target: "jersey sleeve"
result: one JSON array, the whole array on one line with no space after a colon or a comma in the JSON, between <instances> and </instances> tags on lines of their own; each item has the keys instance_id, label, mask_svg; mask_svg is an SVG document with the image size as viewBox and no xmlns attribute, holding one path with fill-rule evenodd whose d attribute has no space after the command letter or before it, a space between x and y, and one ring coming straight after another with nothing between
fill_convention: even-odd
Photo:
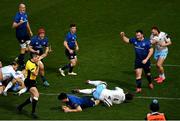
<instances>
[{"instance_id":1,"label":"jersey sleeve","mask_svg":"<svg viewBox=\"0 0 180 121\"><path fill-rule=\"evenodd\" d=\"M129 41L130 44L134 44L135 40L135 38L130 38Z\"/></svg>"},{"instance_id":2,"label":"jersey sleeve","mask_svg":"<svg viewBox=\"0 0 180 121\"><path fill-rule=\"evenodd\" d=\"M68 43L69 38L70 38L68 33L65 37L65 41L67 41Z\"/></svg>"},{"instance_id":3,"label":"jersey sleeve","mask_svg":"<svg viewBox=\"0 0 180 121\"><path fill-rule=\"evenodd\" d=\"M19 23L19 17L18 13L17 13L14 18L14 22Z\"/></svg>"},{"instance_id":4,"label":"jersey sleeve","mask_svg":"<svg viewBox=\"0 0 180 121\"><path fill-rule=\"evenodd\" d=\"M49 46L49 42L47 37L46 40L46 41L44 46L47 47Z\"/></svg>"},{"instance_id":5,"label":"jersey sleeve","mask_svg":"<svg viewBox=\"0 0 180 121\"><path fill-rule=\"evenodd\" d=\"M32 37L31 39L30 46L34 46L35 44L35 37Z\"/></svg>"},{"instance_id":6,"label":"jersey sleeve","mask_svg":"<svg viewBox=\"0 0 180 121\"><path fill-rule=\"evenodd\" d=\"M170 36L166 33L165 32L164 37L165 41L167 42L171 41Z\"/></svg>"}]
</instances>

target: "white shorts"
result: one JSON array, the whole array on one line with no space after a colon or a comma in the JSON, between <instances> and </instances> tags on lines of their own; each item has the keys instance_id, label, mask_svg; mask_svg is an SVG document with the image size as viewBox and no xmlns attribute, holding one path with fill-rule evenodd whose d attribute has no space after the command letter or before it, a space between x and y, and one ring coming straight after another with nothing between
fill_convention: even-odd
<instances>
[{"instance_id":1,"label":"white shorts","mask_svg":"<svg viewBox=\"0 0 180 121\"><path fill-rule=\"evenodd\" d=\"M168 51L159 51L155 50L154 57L155 60L158 60L160 58L166 59L167 55L168 55Z\"/></svg>"},{"instance_id":2,"label":"white shorts","mask_svg":"<svg viewBox=\"0 0 180 121\"><path fill-rule=\"evenodd\" d=\"M2 82L0 80L0 86L2 86Z\"/></svg>"},{"instance_id":3,"label":"white shorts","mask_svg":"<svg viewBox=\"0 0 180 121\"><path fill-rule=\"evenodd\" d=\"M22 44L20 44L20 47L23 48L23 49L28 47L31 41L29 40L28 40Z\"/></svg>"}]
</instances>

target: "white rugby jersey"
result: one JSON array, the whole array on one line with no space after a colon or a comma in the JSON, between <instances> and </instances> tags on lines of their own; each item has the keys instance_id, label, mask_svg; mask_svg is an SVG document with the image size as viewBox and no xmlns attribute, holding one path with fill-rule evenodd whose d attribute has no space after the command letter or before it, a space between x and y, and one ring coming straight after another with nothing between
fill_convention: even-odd
<instances>
[{"instance_id":1,"label":"white rugby jersey","mask_svg":"<svg viewBox=\"0 0 180 121\"><path fill-rule=\"evenodd\" d=\"M16 72L13 68L12 65L7 66L3 67L2 66L1 70L3 78L3 82L5 80L7 80L11 78L16 78Z\"/></svg>"},{"instance_id":2,"label":"white rugby jersey","mask_svg":"<svg viewBox=\"0 0 180 121\"><path fill-rule=\"evenodd\" d=\"M16 73L16 78L20 78L23 82L25 80L25 76L23 75L22 71L16 71L15 75Z\"/></svg>"},{"instance_id":3,"label":"white rugby jersey","mask_svg":"<svg viewBox=\"0 0 180 121\"><path fill-rule=\"evenodd\" d=\"M115 87L115 90L104 89L101 93L100 98L101 101L104 101L104 99L112 100L110 101L114 104L119 104L125 101L125 94L123 90L124 89L118 88L120 87Z\"/></svg>"},{"instance_id":4,"label":"white rugby jersey","mask_svg":"<svg viewBox=\"0 0 180 121\"><path fill-rule=\"evenodd\" d=\"M158 36L153 36L155 35L151 34L150 39L153 40L153 39L157 41L156 46L155 44L155 49L159 51L168 51L168 47L162 47L158 44L163 43L165 43L171 41L167 34L164 32L160 32Z\"/></svg>"}]
</instances>

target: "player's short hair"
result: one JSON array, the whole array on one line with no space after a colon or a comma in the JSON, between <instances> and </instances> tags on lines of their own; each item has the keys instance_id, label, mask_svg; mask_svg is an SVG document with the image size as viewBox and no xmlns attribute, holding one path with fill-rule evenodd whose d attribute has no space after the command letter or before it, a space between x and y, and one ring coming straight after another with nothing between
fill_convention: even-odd
<instances>
[{"instance_id":1,"label":"player's short hair","mask_svg":"<svg viewBox=\"0 0 180 121\"><path fill-rule=\"evenodd\" d=\"M70 28L75 27L76 27L76 24L70 24Z\"/></svg>"},{"instance_id":2,"label":"player's short hair","mask_svg":"<svg viewBox=\"0 0 180 121\"><path fill-rule=\"evenodd\" d=\"M36 57L40 55L37 55L39 54L33 53L29 56L31 56L31 59Z\"/></svg>"},{"instance_id":3,"label":"player's short hair","mask_svg":"<svg viewBox=\"0 0 180 121\"><path fill-rule=\"evenodd\" d=\"M137 32L135 33L139 33L143 34L145 33L141 30L139 29L135 31Z\"/></svg>"},{"instance_id":4,"label":"player's short hair","mask_svg":"<svg viewBox=\"0 0 180 121\"><path fill-rule=\"evenodd\" d=\"M126 93L125 95L125 99L126 101L131 100L132 100L134 95L130 93Z\"/></svg>"},{"instance_id":5,"label":"player's short hair","mask_svg":"<svg viewBox=\"0 0 180 121\"><path fill-rule=\"evenodd\" d=\"M67 94L65 93L60 93L58 96L58 100L62 100L67 98Z\"/></svg>"},{"instance_id":6,"label":"player's short hair","mask_svg":"<svg viewBox=\"0 0 180 121\"><path fill-rule=\"evenodd\" d=\"M155 98L151 103L149 107L152 112L156 112L160 110L159 109L160 107L158 102Z\"/></svg>"},{"instance_id":7,"label":"player's short hair","mask_svg":"<svg viewBox=\"0 0 180 121\"><path fill-rule=\"evenodd\" d=\"M41 26L38 30L38 35L42 33L45 33L45 29L42 27Z\"/></svg>"},{"instance_id":8,"label":"player's short hair","mask_svg":"<svg viewBox=\"0 0 180 121\"><path fill-rule=\"evenodd\" d=\"M150 29L152 30L153 29L158 31L158 33L160 33L160 29L156 26L154 26Z\"/></svg>"},{"instance_id":9,"label":"player's short hair","mask_svg":"<svg viewBox=\"0 0 180 121\"><path fill-rule=\"evenodd\" d=\"M20 65L15 61L13 61L13 63L12 61L10 65L15 66Z\"/></svg>"}]
</instances>

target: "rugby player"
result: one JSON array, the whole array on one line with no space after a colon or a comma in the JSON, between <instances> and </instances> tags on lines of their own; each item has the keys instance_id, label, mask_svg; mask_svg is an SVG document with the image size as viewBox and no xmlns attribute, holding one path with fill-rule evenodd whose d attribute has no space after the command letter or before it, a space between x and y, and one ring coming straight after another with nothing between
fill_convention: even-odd
<instances>
[{"instance_id":1,"label":"rugby player","mask_svg":"<svg viewBox=\"0 0 180 121\"><path fill-rule=\"evenodd\" d=\"M94 100L87 97L77 97L77 96L64 93L60 93L58 97L58 99L62 101L64 103L66 103L66 105L62 105L62 107L61 107L63 111L67 113L70 112L79 112L83 111L84 108L93 107L99 104L99 100Z\"/></svg>"},{"instance_id":2,"label":"rugby player","mask_svg":"<svg viewBox=\"0 0 180 121\"><path fill-rule=\"evenodd\" d=\"M20 68L24 68L24 60L25 54L28 49L28 46L30 42L30 38L33 34L31 30L30 25L28 20L28 16L26 12L26 8L25 4L21 3L20 5L19 3L19 12L17 12L14 18L13 25L12 23L12 28L15 28L16 30L16 37L20 44L20 55L18 57L18 64L22 67Z\"/></svg>"},{"instance_id":3,"label":"rugby player","mask_svg":"<svg viewBox=\"0 0 180 121\"><path fill-rule=\"evenodd\" d=\"M69 75L74 75L74 76L78 74L73 72L73 68L75 67L77 62L77 58L76 51L80 50L79 49L79 47L77 41L76 29L76 25L75 24L71 24L70 27L70 32L68 32L65 38L64 44L65 48L65 54L68 58L70 61L70 63L61 68L59 68L60 73L62 76L66 76L65 75L64 71L67 69L69 69L68 74Z\"/></svg>"},{"instance_id":4,"label":"rugby player","mask_svg":"<svg viewBox=\"0 0 180 121\"><path fill-rule=\"evenodd\" d=\"M124 90L118 87L115 87L115 90L113 90L107 89L107 83L103 81L98 80L94 81L90 80L87 80L87 83L92 85L96 86L96 88L88 89L76 89L72 91L75 92L85 94L92 94L94 98L101 101L105 104L110 107L114 104L120 104L124 102L126 102L133 99L133 95L129 93L126 93L123 91Z\"/></svg>"},{"instance_id":5,"label":"rugby player","mask_svg":"<svg viewBox=\"0 0 180 121\"><path fill-rule=\"evenodd\" d=\"M49 46L48 37L46 35L45 29L43 28L39 28L38 31L38 35L32 37L29 47L29 52L30 50L31 54L35 53L39 55L40 56L39 59L41 60L39 64L39 69L41 78L43 82L43 85L47 87L50 85L45 77L45 74L44 65L42 61L42 59L46 58L47 57L49 52L50 52Z\"/></svg>"},{"instance_id":6,"label":"rugby player","mask_svg":"<svg viewBox=\"0 0 180 121\"><path fill-rule=\"evenodd\" d=\"M151 43L149 39L145 39L144 36L143 32L142 30L138 30L135 32L135 36L137 37L130 38L126 37L124 32L120 32L120 36L123 42L124 41L125 43L132 44L134 46L135 52L135 63L134 65L136 77L136 92L139 93L143 90L141 88L142 78L142 71L144 70L145 73L148 81L149 83L149 88L152 89L153 89L154 86L153 86L151 74L151 68L150 59L153 54L153 48L151 47Z\"/></svg>"},{"instance_id":7,"label":"rugby player","mask_svg":"<svg viewBox=\"0 0 180 121\"><path fill-rule=\"evenodd\" d=\"M154 26L155 27L152 27L151 31L152 33L150 37L152 44L155 44L155 50L154 57L156 61L156 66L158 70L159 74L159 76L154 80L157 81L157 83L162 83L165 79L166 78L165 75L164 69L163 65L168 53L168 46L172 44L170 37L165 32L161 32L158 27Z\"/></svg>"}]
</instances>

